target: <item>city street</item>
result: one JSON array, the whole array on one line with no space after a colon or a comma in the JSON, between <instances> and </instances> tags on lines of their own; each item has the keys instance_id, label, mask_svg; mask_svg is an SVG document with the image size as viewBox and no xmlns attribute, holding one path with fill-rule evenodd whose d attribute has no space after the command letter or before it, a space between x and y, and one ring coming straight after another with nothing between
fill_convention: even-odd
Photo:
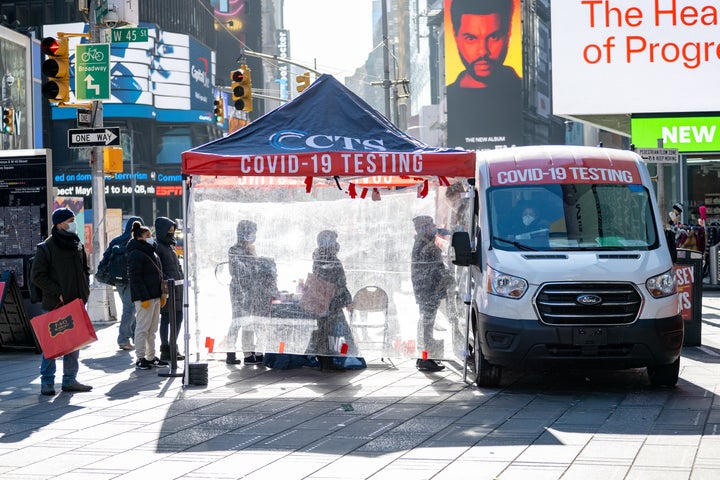
<instances>
[{"instance_id":1,"label":"city street","mask_svg":"<svg viewBox=\"0 0 720 480\"><path fill-rule=\"evenodd\" d=\"M56 397L39 395L39 355L25 351L0 352L0 477L7 480L54 479L235 479L459 479L720 479L720 338L720 291L705 291L703 299L702 346L684 348L679 384L673 389L651 388L645 371L548 373L506 372L500 389L479 389L464 382L462 365L449 363L443 372L426 374L416 371L413 360L392 363L369 357L366 371L322 372L315 369L271 370L261 366L228 366L222 357L200 360L208 365L209 385L182 387L182 378L157 376L163 370L135 371L133 352L116 351L117 323L96 325L99 340L82 350L79 380L94 386L92 393L60 393L60 378L56 378Z\"/></svg>"}]
</instances>

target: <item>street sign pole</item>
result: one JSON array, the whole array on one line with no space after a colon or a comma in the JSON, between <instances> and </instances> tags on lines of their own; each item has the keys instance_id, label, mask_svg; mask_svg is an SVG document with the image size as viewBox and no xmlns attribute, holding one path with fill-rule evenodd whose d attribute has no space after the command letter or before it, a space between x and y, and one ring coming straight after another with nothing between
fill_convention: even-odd
<instances>
[{"instance_id":1,"label":"street sign pole","mask_svg":"<svg viewBox=\"0 0 720 480\"><path fill-rule=\"evenodd\" d=\"M104 162L103 147L92 147L90 159L91 166L92 204L92 257L91 268L93 273L97 271L98 264L107 244L105 222L106 211ZM107 286L93 282L92 295L94 290L96 296L95 302L88 302L88 312L92 320L106 321L116 319L114 299L114 295ZM92 101L93 128L103 128L103 101ZM94 15L88 15L89 21L90 43L99 43L100 35L100 28ZM107 2L102 0L91 0L90 11L95 11L99 4Z\"/></svg>"},{"instance_id":2,"label":"street sign pole","mask_svg":"<svg viewBox=\"0 0 720 480\"><path fill-rule=\"evenodd\" d=\"M657 194L659 207L663 223L667 223L665 204L665 196L664 173L665 167L664 163L657 163L657 178L658 190ZM664 140L660 137L657 141L657 147L660 149L664 147Z\"/></svg>"}]
</instances>

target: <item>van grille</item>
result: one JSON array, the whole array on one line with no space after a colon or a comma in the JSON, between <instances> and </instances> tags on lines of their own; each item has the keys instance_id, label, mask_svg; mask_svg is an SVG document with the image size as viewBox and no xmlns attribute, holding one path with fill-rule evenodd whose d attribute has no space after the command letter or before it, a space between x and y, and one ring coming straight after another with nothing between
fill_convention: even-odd
<instances>
[{"instance_id":1,"label":"van grille","mask_svg":"<svg viewBox=\"0 0 720 480\"><path fill-rule=\"evenodd\" d=\"M535 307L542 322L551 325L619 325L633 323L638 317L643 299L633 284L626 283L553 283L543 286L535 298Z\"/></svg>"}]
</instances>

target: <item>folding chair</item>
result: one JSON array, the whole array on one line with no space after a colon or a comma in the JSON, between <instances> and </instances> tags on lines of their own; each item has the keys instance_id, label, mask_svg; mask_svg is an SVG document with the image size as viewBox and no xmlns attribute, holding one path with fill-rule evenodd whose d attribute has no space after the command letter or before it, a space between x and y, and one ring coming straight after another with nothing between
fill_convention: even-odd
<instances>
[{"instance_id":1,"label":"folding chair","mask_svg":"<svg viewBox=\"0 0 720 480\"><path fill-rule=\"evenodd\" d=\"M369 344L375 344L382 343L381 351L384 358L386 347L388 324L388 305L389 301L387 293L379 287L375 286L365 286L356 292L353 299L353 313L351 319L351 325L360 338L355 339L358 346L362 343ZM382 340L378 341L370 338L370 329L382 329ZM382 321L377 321L376 316L368 315L373 312L382 314Z\"/></svg>"}]
</instances>

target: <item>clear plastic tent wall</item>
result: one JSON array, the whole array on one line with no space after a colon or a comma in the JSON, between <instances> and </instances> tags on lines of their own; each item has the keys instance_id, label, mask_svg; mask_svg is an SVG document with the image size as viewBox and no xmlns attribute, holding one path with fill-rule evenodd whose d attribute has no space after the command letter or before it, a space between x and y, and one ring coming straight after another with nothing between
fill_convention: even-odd
<instances>
[{"instance_id":1,"label":"clear plastic tent wall","mask_svg":"<svg viewBox=\"0 0 720 480\"><path fill-rule=\"evenodd\" d=\"M209 358L225 352L266 352L312 355L343 355L364 357L368 361L381 358L410 358L461 359L466 348L466 309L460 298L464 286L455 284L455 269L447 256L452 230L468 229L469 198L451 194L453 189L469 189L464 178L451 178L441 186L436 179L398 188L371 188L338 179L314 179L309 192L305 177L215 177L194 175L189 193L187 225L191 341L195 342L192 349ZM446 276L440 280L429 278L442 293L434 325L423 327L411 280L412 254L417 232L414 217L431 216L439 229L430 242L439 247ZM345 282L329 294L336 302L323 312L323 302L307 303L317 295L309 291L314 265L344 272ZM249 251L246 240L254 240ZM357 191L354 199L347 191ZM335 243L337 252L328 246Z\"/></svg>"}]
</instances>

